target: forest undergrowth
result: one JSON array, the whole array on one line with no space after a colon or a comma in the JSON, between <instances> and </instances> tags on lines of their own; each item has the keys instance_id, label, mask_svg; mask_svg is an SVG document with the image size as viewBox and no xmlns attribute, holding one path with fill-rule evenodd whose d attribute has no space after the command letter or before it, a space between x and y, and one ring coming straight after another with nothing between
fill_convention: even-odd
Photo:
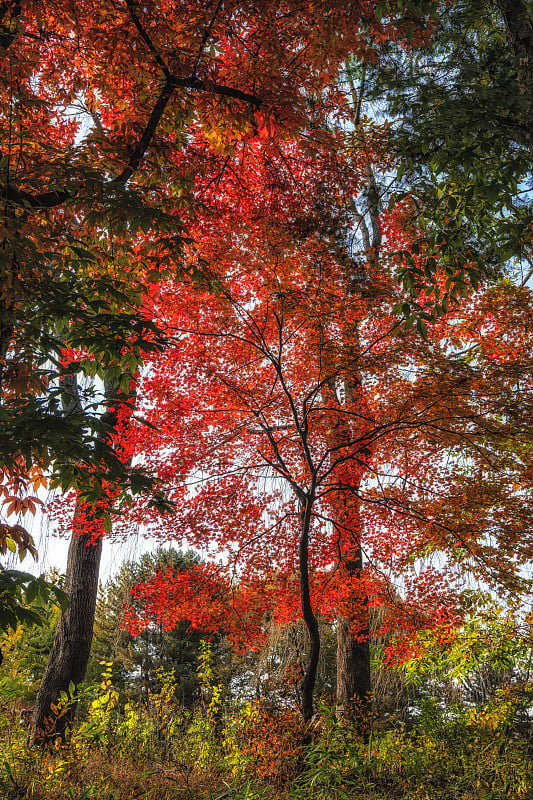
<instances>
[{"instance_id":1,"label":"forest undergrowth","mask_svg":"<svg viewBox=\"0 0 533 800\"><path fill-rule=\"evenodd\" d=\"M361 737L347 724L338 722L332 702L320 701L309 732L304 730L299 711L263 702L247 702L231 705L224 699L222 686L214 683L207 647L201 656L198 673L203 685L200 699L191 709L178 702L173 671L160 669L158 689L139 701L126 698L113 685L111 664L103 663L101 681L85 687L79 696L77 722L66 741L57 741L47 750L30 747L27 728L20 724L20 697L24 687L14 679L3 678L0 683L0 794L7 800L138 800L152 798L162 800L345 800L502 800L506 798L533 798L533 743L528 725L520 724L520 715L530 700L531 683L500 685L490 700L480 703L443 703L441 698L422 691L394 714L377 710L369 736Z\"/></svg>"}]
</instances>

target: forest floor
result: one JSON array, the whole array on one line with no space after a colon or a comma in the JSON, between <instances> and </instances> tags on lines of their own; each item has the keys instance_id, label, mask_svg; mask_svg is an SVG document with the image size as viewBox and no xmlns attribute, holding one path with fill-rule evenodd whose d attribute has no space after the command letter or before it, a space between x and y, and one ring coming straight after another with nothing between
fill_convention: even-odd
<instances>
[{"instance_id":1,"label":"forest floor","mask_svg":"<svg viewBox=\"0 0 533 800\"><path fill-rule=\"evenodd\" d=\"M139 707L95 709L78 723L67 743L58 744L47 752L27 746L27 732L16 720L16 706L3 707L0 719L0 797L4 800L213 800L516 800L533 800L533 755L529 735L519 735L485 715L466 709L462 716L427 712L414 726L396 724L387 730L375 730L366 742L326 716L316 721L311 744L301 750L301 724L296 714L279 714L252 706L223 720L214 720L205 707L195 713L169 716Z\"/></svg>"}]
</instances>

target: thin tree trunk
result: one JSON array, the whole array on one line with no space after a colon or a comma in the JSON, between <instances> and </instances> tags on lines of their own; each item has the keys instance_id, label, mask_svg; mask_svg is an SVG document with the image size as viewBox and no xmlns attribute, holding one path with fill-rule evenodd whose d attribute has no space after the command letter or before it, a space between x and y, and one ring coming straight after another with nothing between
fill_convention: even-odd
<instances>
[{"instance_id":1,"label":"thin tree trunk","mask_svg":"<svg viewBox=\"0 0 533 800\"><path fill-rule=\"evenodd\" d=\"M308 496L302 504L300 515L301 523L301 531L299 552L300 589L302 614L310 639L310 653L309 660L301 686L302 696L302 715L305 723L311 722L314 711L314 695L320 651L320 638L318 622L313 611L310 594L308 549L309 545L309 536L313 501L312 497Z\"/></svg>"}]
</instances>

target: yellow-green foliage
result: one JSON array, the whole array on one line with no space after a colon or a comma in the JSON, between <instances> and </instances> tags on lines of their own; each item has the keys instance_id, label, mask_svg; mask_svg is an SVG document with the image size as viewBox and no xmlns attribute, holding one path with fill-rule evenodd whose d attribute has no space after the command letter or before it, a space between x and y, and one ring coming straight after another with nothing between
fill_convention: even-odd
<instances>
[{"instance_id":1,"label":"yellow-green foliage","mask_svg":"<svg viewBox=\"0 0 533 800\"><path fill-rule=\"evenodd\" d=\"M197 673L202 689L202 702L194 714L183 742L184 753L199 770L210 771L220 766L222 757L220 730L222 703L222 685L214 683L214 675L212 661L212 648L208 641L204 640L200 643L199 664Z\"/></svg>"},{"instance_id":2,"label":"yellow-green foliage","mask_svg":"<svg viewBox=\"0 0 533 800\"><path fill-rule=\"evenodd\" d=\"M467 609L464 621L459 627L450 629L426 629L419 632L412 646L412 657L404 661L402 667L407 679L415 683L421 683L429 676L445 675L449 679L462 679L478 671L490 668L501 673L512 668L528 671L533 659L533 615L523 615L523 609L518 600L509 600L505 607L495 602L490 595L480 592L464 592L463 599Z\"/></svg>"},{"instance_id":3,"label":"yellow-green foliage","mask_svg":"<svg viewBox=\"0 0 533 800\"><path fill-rule=\"evenodd\" d=\"M208 642L202 644L198 675L202 685L202 698L195 710L185 709L177 702L174 671L158 671L159 690L146 696L146 703L122 703L112 680L111 664L105 661L100 682L79 692L80 719L66 745L57 741L55 750L43 753L27 747L27 731L19 726L14 707L20 688L14 681L0 681L0 797L4 800L136 800L142 798L158 800L206 800L224 795L225 800L256 800L260 798L291 800L533 800L533 760L529 751L531 739L511 735L517 711L524 703L524 683L500 687L489 701L476 705L443 703L436 699L418 700L418 709L410 723L375 731L369 741L363 741L345 724L338 723L333 707L320 706L303 748L304 729L297 712L272 708L260 703L246 703L237 708L224 710L221 686L215 683L211 648Z\"/></svg>"},{"instance_id":4,"label":"yellow-green foliage","mask_svg":"<svg viewBox=\"0 0 533 800\"><path fill-rule=\"evenodd\" d=\"M173 671L160 668L157 673L161 689L156 693L149 692L145 703L137 702L127 702L117 722L115 733L115 742L118 749L124 755L135 755L136 759L149 760L156 751L163 760L171 753L177 735L182 729L188 712L181 709L176 700L176 685Z\"/></svg>"},{"instance_id":5,"label":"yellow-green foliage","mask_svg":"<svg viewBox=\"0 0 533 800\"><path fill-rule=\"evenodd\" d=\"M223 732L224 764L234 778L241 778L245 776L251 760L250 754L243 751L242 742L250 728L259 721L260 711L258 704L248 702L227 717Z\"/></svg>"},{"instance_id":6,"label":"yellow-green foliage","mask_svg":"<svg viewBox=\"0 0 533 800\"><path fill-rule=\"evenodd\" d=\"M512 740L508 732L509 701L503 697L501 703L487 704L478 710L458 708L443 710L435 703L427 702L416 725L379 733L364 743L330 715L323 718L322 730L308 750L305 768L296 782L296 795L303 800L333 800L343 798L426 800L506 800L533 797L533 763L528 753L528 742Z\"/></svg>"},{"instance_id":7,"label":"yellow-green foliage","mask_svg":"<svg viewBox=\"0 0 533 800\"><path fill-rule=\"evenodd\" d=\"M116 710L118 703L118 692L112 685L112 662L99 662L104 668L101 681L94 692L85 690L85 694L89 701L86 719L75 730L73 738L73 745L82 750L96 742L104 746L108 746L113 738L117 720Z\"/></svg>"}]
</instances>

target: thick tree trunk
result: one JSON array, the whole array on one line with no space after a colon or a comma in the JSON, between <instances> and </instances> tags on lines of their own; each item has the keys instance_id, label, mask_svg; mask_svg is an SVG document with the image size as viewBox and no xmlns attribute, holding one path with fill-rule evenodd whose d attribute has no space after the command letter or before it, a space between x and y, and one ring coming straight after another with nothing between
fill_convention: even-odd
<instances>
[{"instance_id":1,"label":"thick tree trunk","mask_svg":"<svg viewBox=\"0 0 533 800\"><path fill-rule=\"evenodd\" d=\"M337 632L337 704L336 713L338 718L351 724L360 735L366 736L370 729L371 717L371 681L369 637L370 633L368 597L357 590L354 599L354 613L349 617L338 615L336 620ZM362 553L359 548L358 558L354 561L344 562L343 569L348 583L360 588L362 581Z\"/></svg>"},{"instance_id":2,"label":"thick tree trunk","mask_svg":"<svg viewBox=\"0 0 533 800\"><path fill-rule=\"evenodd\" d=\"M69 686L72 682L76 687L84 680L92 642L102 544L102 537L93 542L91 533L74 533L70 543L67 566L65 590L69 597L69 605L61 616L36 702L32 723L34 743L42 744L63 734L71 721L75 708L73 704L57 713L51 709L57 704L60 693L65 692L70 696ZM79 515L84 512L77 508L75 516Z\"/></svg>"},{"instance_id":3,"label":"thick tree trunk","mask_svg":"<svg viewBox=\"0 0 533 800\"><path fill-rule=\"evenodd\" d=\"M368 727L370 712L371 677L370 672L369 629L360 631L361 641L354 636L351 620L338 616L337 621L337 713L340 717L354 722L359 730L364 731Z\"/></svg>"},{"instance_id":4,"label":"thick tree trunk","mask_svg":"<svg viewBox=\"0 0 533 800\"><path fill-rule=\"evenodd\" d=\"M337 540L338 568L347 590L343 612L337 613L337 717L351 724L362 735L366 735L370 727L371 704L371 685L369 640L370 630L368 599L364 585L359 490L360 484L366 472L371 454L371 448L367 436L371 422L371 416L365 402L360 381L355 377L345 382L344 391L348 403L343 407L339 404L339 415L332 411L329 435L332 449L339 461L334 473L338 488L333 494L331 506L332 520ZM332 381L328 403L336 403L336 387ZM354 409L358 409L355 419L350 419Z\"/></svg>"},{"instance_id":5,"label":"thick tree trunk","mask_svg":"<svg viewBox=\"0 0 533 800\"><path fill-rule=\"evenodd\" d=\"M74 693L85 677L93 636L103 532L93 509L79 503L75 511L72 536L68 555L65 590L69 597L68 607L61 615L50 654L37 697L32 723L32 743L43 745L59 736L63 736L72 721L75 710L75 697L65 710L57 707L61 691L71 697L70 685L74 684ZM101 418L107 425L106 440L116 430L120 402L116 400L116 391L114 382L105 381L105 392L109 407ZM65 411L75 411L81 405L75 376L65 376L63 381ZM131 417L132 412L130 407L127 414ZM130 400L135 396L132 389Z\"/></svg>"},{"instance_id":6,"label":"thick tree trunk","mask_svg":"<svg viewBox=\"0 0 533 800\"><path fill-rule=\"evenodd\" d=\"M364 582L361 537L360 504L358 498L340 497L335 505L337 515L334 521L338 531L339 571L348 590L346 600L350 612L346 617L339 613L336 620L337 628L337 717L353 726L358 733L365 736L370 729L371 705L370 638L370 626L368 597ZM352 490L358 491L361 478L360 474L356 476L357 484Z\"/></svg>"}]
</instances>

